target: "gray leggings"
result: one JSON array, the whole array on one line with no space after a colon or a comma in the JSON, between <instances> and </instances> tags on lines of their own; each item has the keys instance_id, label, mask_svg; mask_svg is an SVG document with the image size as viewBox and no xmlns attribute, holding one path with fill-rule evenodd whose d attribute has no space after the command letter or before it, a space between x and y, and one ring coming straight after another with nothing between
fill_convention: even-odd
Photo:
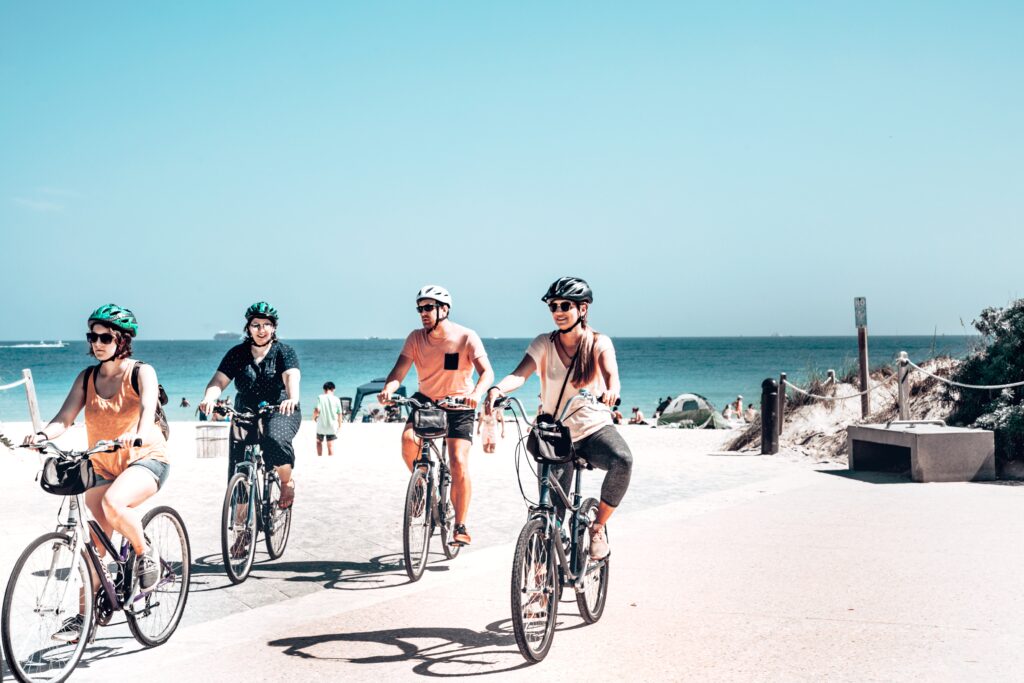
<instances>
[{"instance_id":1,"label":"gray leggings","mask_svg":"<svg viewBox=\"0 0 1024 683\"><path fill-rule=\"evenodd\" d=\"M618 507L629 485L633 459L629 448L615 426L607 425L574 444L577 455L581 457L597 469L606 471L601 490L601 501L612 507ZM574 463L570 462L556 469L559 482L564 490L568 491L575 469ZM555 495L557 509L562 510L561 500Z\"/></svg>"}]
</instances>

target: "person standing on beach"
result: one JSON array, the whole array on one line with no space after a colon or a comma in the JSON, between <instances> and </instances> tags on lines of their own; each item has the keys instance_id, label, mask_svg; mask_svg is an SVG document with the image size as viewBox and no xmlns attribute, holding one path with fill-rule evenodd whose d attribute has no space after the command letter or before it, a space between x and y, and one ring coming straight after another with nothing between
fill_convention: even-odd
<instances>
[{"instance_id":1,"label":"person standing on beach","mask_svg":"<svg viewBox=\"0 0 1024 683\"><path fill-rule=\"evenodd\" d=\"M333 456L333 444L342 425L343 412L340 400L334 394L335 386L333 382L329 381L323 385L324 393L318 397L318 401L313 411L313 420L316 424L316 450L318 456L322 456L322 443L326 440L328 456Z\"/></svg>"},{"instance_id":2,"label":"person standing on beach","mask_svg":"<svg viewBox=\"0 0 1024 683\"><path fill-rule=\"evenodd\" d=\"M505 425L502 413L493 409L493 407L485 403L478 415L477 434L482 435L483 447L484 453L494 453L496 449L497 426L499 422L501 426L501 438L505 439Z\"/></svg>"},{"instance_id":3,"label":"person standing on beach","mask_svg":"<svg viewBox=\"0 0 1024 683\"><path fill-rule=\"evenodd\" d=\"M564 420L577 454L593 466L606 472L601 489L601 497L596 520L590 530L590 554L593 559L602 559L611 553L604 527L623 499L631 478L632 456L629 448L613 423L611 410L620 395L620 383L614 347L609 337L593 330L586 321L593 299L592 289L584 279L573 277L562 277L554 282L542 298L551 312L556 328L553 332L541 334L532 341L517 368L488 391L487 403L493 407L496 398L520 388L535 372L540 376L543 412L557 416L574 394L567 390L559 401L562 387L567 383L575 390L587 390L604 405L586 404L576 409ZM559 482L566 491L571 485L574 467L571 462L558 468Z\"/></svg>"},{"instance_id":4,"label":"person standing on beach","mask_svg":"<svg viewBox=\"0 0 1024 683\"><path fill-rule=\"evenodd\" d=\"M265 431L260 442L266 467L275 467L282 484L280 508L288 508L293 504L295 488L292 472L295 462L293 440L301 424L300 397L300 373L298 357L293 349L277 340L276 331L279 318L277 309L262 300L251 305L246 311L245 340L228 351L208 384L200 408L210 414L224 388L233 380L236 388L235 410L256 413L261 402L278 405L278 410L266 418ZM244 456L247 434L236 434L233 428L231 432L228 478L232 477L236 465Z\"/></svg>"},{"instance_id":5,"label":"person standing on beach","mask_svg":"<svg viewBox=\"0 0 1024 683\"><path fill-rule=\"evenodd\" d=\"M159 383L153 367L132 359L132 340L138 332L138 322L130 310L113 304L98 307L89 317L87 337L89 353L100 362L79 372L59 412L42 430L25 438L24 445L28 446L55 439L70 427L84 408L88 444L115 439L123 444L118 450L93 454L90 458L95 475L95 484L84 493L85 502L94 519L109 537L115 529L131 543L137 555L135 571L144 591L155 585L159 577L160 561L144 536L141 515L137 509L165 484L170 470L166 438L155 421L159 394ZM76 642L84 627L83 614L68 617L52 638L57 641ZM103 546L98 544L100 555L104 554Z\"/></svg>"},{"instance_id":6,"label":"person standing on beach","mask_svg":"<svg viewBox=\"0 0 1024 683\"><path fill-rule=\"evenodd\" d=\"M378 398L382 404L387 404L413 365L417 370L418 390L412 398L436 403L447 397L463 399L464 405L458 409L441 406L447 413L448 428L446 442L450 460L452 479L451 497L455 513L453 542L464 546L472 542L466 523L472 491L468 463L472 441L475 410L484 390L493 380L494 374L480 338L474 331L450 321L451 295L444 287L426 284L416 295L416 307L422 326L409 334ZM420 452L420 442L413 431L411 414L402 435L402 455L410 471ZM478 376L477 382L473 381L474 368Z\"/></svg>"}]
</instances>

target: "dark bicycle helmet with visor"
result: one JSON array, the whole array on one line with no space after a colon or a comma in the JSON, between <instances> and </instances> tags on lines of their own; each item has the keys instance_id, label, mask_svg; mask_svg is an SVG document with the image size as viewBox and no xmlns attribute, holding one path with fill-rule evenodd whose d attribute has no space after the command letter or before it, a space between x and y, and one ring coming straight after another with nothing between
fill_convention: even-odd
<instances>
[{"instance_id":1,"label":"dark bicycle helmet with visor","mask_svg":"<svg viewBox=\"0 0 1024 683\"><path fill-rule=\"evenodd\" d=\"M560 278L550 285L546 293L542 298L545 303L555 299L561 299L578 303L593 303L593 293L588 283L582 278L567 276Z\"/></svg>"},{"instance_id":2,"label":"dark bicycle helmet with visor","mask_svg":"<svg viewBox=\"0 0 1024 683\"><path fill-rule=\"evenodd\" d=\"M119 330L127 334L132 337L136 336L138 331L138 322L131 310L124 308L112 303L101 306L93 311L88 320L87 324L91 326L94 323L99 323Z\"/></svg>"}]
</instances>

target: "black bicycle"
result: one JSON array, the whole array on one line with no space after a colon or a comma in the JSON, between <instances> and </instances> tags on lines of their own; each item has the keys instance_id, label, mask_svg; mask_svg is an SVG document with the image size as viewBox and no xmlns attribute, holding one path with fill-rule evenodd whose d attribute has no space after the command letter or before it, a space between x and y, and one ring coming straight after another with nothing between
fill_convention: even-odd
<instances>
[{"instance_id":1,"label":"black bicycle","mask_svg":"<svg viewBox=\"0 0 1024 683\"><path fill-rule=\"evenodd\" d=\"M534 503L519 486L528 507L527 521L520 533L516 544L511 577L511 605L513 629L520 652L528 661L539 662L547 655L553 641L558 605L564 587L573 587L582 619L589 624L599 621L606 603L609 577L609 558L594 560L590 558L590 528L596 520L598 501L593 498L583 498L580 492L583 469L594 469L586 460L572 455L575 468L573 484L567 493L558 482L558 468L561 463L538 459L539 470L533 470L538 480L539 498ZM516 455L516 466L518 479L524 440L521 424L528 423L521 401L510 397L498 397L493 406L512 413L519 436ZM594 396L584 390L567 402L560 419L564 419L572 405L579 400L601 406ZM553 503L552 492L558 497L569 514L567 526L563 524Z\"/></svg>"},{"instance_id":2,"label":"black bicycle","mask_svg":"<svg viewBox=\"0 0 1024 683\"><path fill-rule=\"evenodd\" d=\"M415 409L413 427L421 442L420 457L415 461L409 481L403 514L403 552L406 571L411 581L417 581L422 576L427 562L430 539L436 530L440 534L443 552L447 559L454 559L459 553L461 545L453 541L454 529L454 509L450 496L452 478L446 448L447 414L440 406L464 406L461 398L447 397L436 404L395 395L390 401L399 406L408 405Z\"/></svg>"},{"instance_id":3,"label":"black bicycle","mask_svg":"<svg viewBox=\"0 0 1024 683\"><path fill-rule=\"evenodd\" d=\"M142 590L135 572L136 552L125 538L117 546L95 520L86 520L87 509L80 493L63 496L56 531L40 536L27 547L14 566L4 597L0 630L9 668L19 681L64 681L73 671L99 627L107 625L115 612L123 610L131 633L143 646L156 646L168 641L180 622L189 592L191 551L187 530L178 512L164 505L148 510L142 521L146 541L159 557L159 579L150 589ZM29 448L53 454L59 464L78 465L95 453L112 451L121 447L120 442L102 441L87 451L64 451L49 440ZM96 540L107 553L102 559Z\"/></svg>"},{"instance_id":4,"label":"black bicycle","mask_svg":"<svg viewBox=\"0 0 1024 683\"><path fill-rule=\"evenodd\" d=\"M282 509L279 504L282 490L280 478L275 469L264 464L260 444L246 444L242 460L236 464L234 473L229 480L222 508L221 541L223 563L229 579L236 584L245 581L251 571L259 532L263 533L268 554L272 560L283 555L289 537L293 508ZM252 431L261 432L259 422L264 420L277 410L277 406L261 403L256 412L239 412L225 405L217 409L231 416L233 421L239 421Z\"/></svg>"}]
</instances>

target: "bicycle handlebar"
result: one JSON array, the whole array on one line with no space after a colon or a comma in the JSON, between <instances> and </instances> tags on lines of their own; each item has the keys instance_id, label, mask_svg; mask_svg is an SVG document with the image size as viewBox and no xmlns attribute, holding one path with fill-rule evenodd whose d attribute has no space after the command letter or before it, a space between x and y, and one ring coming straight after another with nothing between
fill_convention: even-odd
<instances>
[{"instance_id":1,"label":"bicycle handlebar","mask_svg":"<svg viewBox=\"0 0 1024 683\"><path fill-rule=\"evenodd\" d=\"M22 445L21 448L43 452L50 452L62 459L86 458L96 453L103 452L113 452L126 446L121 440L103 440L99 441L91 448L83 451L67 450L62 449L51 440L47 440L36 444ZM136 438L131 446L136 447L142 447L142 442L141 438Z\"/></svg>"},{"instance_id":2,"label":"bicycle handlebar","mask_svg":"<svg viewBox=\"0 0 1024 683\"><path fill-rule=\"evenodd\" d=\"M466 398L458 397L446 396L435 403L430 401L424 403L412 397L405 397L397 395L392 395L389 402L398 405L410 405L417 409L421 409L436 405L439 407L451 406L456 407L467 407Z\"/></svg>"},{"instance_id":3,"label":"bicycle handlebar","mask_svg":"<svg viewBox=\"0 0 1024 683\"><path fill-rule=\"evenodd\" d=\"M232 415L244 420L253 419L258 416L265 416L271 414L279 409L279 405L273 405L263 401L257 408L257 412L241 412L228 405L222 405L213 409L213 413L220 413L226 415Z\"/></svg>"}]
</instances>

